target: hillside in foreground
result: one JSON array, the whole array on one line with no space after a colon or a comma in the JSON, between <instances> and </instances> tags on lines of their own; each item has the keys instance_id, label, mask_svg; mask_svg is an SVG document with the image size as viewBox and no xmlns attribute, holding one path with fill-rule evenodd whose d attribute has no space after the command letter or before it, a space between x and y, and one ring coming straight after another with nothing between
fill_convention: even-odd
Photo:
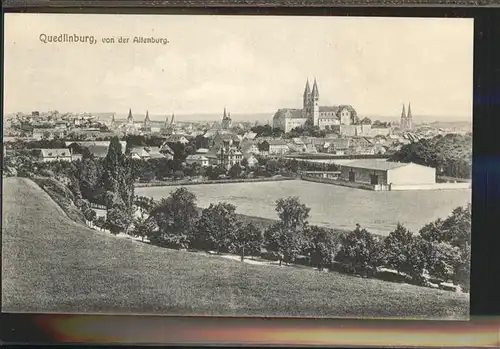
<instances>
[{"instance_id":1,"label":"hillside in foreground","mask_svg":"<svg viewBox=\"0 0 500 349\"><path fill-rule=\"evenodd\" d=\"M17 178L5 178L3 188L2 311L57 312L92 312L221 315L287 316L453 318L468 318L468 296L440 290L362 278L335 273L321 273L313 270L283 267L253 265L219 258L160 248L128 239L122 239L90 229L70 220L45 192L30 180Z\"/></svg>"}]
</instances>

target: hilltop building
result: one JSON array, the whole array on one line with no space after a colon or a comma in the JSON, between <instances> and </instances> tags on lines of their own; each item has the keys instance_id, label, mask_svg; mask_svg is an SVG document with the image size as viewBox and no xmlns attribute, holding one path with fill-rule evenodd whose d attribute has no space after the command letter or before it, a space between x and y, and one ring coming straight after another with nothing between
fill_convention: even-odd
<instances>
[{"instance_id":1,"label":"hilltop building","mask_svg":"<svg viewBox=\"0 0 500 349\"><path fill-rule=\"evenodd\" d=\"M309 80L307 80L303 95L303 104L302 109L296 109L284 108L277 111L273 118L273 127L283 130L285 133L291 131L294 127L304 126L307 122L322 129L333 126L342 125L355 125L360 123L355 110L351 105L320 106L319 101L320 98L318 85L315 78L312 89L310 87Z\"/></svg>"},{"instance_id":2,"label":"hilltop building","mask_svg":"<svg viewBox=\"0 0 500 349\"><path fill-rule=\"evenodd\" d=\"M405 105L403 104L401 116L400 127L403 130L411 130L413 127L412 115L411 110L411 106L409 102L408 107L408 112L406 115L405 110Z\"/></svg>"}]
</instances>

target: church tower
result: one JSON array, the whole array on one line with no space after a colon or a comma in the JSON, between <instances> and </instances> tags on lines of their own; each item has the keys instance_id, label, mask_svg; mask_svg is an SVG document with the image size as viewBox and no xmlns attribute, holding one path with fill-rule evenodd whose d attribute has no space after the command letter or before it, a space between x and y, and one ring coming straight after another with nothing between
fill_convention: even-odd
<instances>
[{"instance_id":1,"label":"church tower","mask_svg":"<svg viewBox=\"0 0 500 349\"><path fill-rule=\"evenodd\" d=\"M222 121L221 127L226 130L231 128L232 126L232 121L230 117L230 114L227 113L226 107L224 107L224 109Z\"/></svg>"},{"instance_id":2,"label":"church tower","mask_svg":"<svg viewBox=\"0 0 500 349\"><path fill-rule=\"evenodd\" d=\"M411 109L411 104L409 103L408 107L408 111L406 119L406 128L408 129L412 129L413 125Z\"/></svg>"},{"instance_id":3,"label":"church tower","mask_svg":"<svg viewBox=\"0 0 500 349\"><path fill-rule=\"evenodd\" d=\"M406 129L406 121L407 117L406 116L405 106L403 103L401 116L400 123L400 128L402 129Z\"/></svg>"},{"instance_id":4,"label":"church tower","mask_svg":"<svg viewBox=\"0 0 500 349\"><path fill-rule=\"evenodd\" d=\"M311 100L311 92L309 82L309 81L307 78L306 85L304 90L303 99L303 110L305 117L310 118L311 116L310 104Z\"/></svg>"},{"instance_id":5,"label":"church tower","mask_svg":"<svg viewBox=\"0 0 500 349\"><path fill-rule=\"evenodd\" d=\"M315 126L319 126L319 92L316 79L315 77L312 90L311 97L312 113L313 125Z\"/></svg>"},{"instance_id":6,"label":"church tower","mask_svg":"<svg viewBox=\"0 0 500 349\"><path fill-rule=\"evenodd\" d=\"M144 122L144 126L146 127L150 126L150 120L149 115L147 110L146 113L146 114Z\"/></svg>"},{"instance_id":7,"label":"church tower","mask_svg":"<svg viewBox=\"0 0 500 349\"><path fill-rule=\"evenodd\" d=\"M133 116L131 110L131 108L129 108L129 111L127 119L128 124L134 124L134 121Z\"/></svg>"},{"instance_id":8,"label":"church tower","mask_svg":"<svg viewBox=\"0 0 500 349\"><path fill-rule=\"evenodd\" d=\"M171 128L174 129L176 124L175 123L175 117L174 113L172 113L170 125Z\"/></svg>"}]
</instances>

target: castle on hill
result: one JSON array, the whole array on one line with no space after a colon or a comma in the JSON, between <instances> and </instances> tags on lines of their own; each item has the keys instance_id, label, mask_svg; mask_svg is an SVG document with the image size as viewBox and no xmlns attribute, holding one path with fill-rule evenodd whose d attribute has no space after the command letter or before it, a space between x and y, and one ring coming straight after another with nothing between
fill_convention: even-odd
<instances>
[{"instance_id":1,"label":"castle on hill","mask_svg":"<svg viewBox=\"0 0 500 349\"><path fill-rule=\"evenodd\" d=\"M303 104L302 109L298 109L284 108L277 111L273 118L273 127L281 129L286 133L297 127L303 127L307 122L322 129L329 128L333 126L344 125L355 125L360 123L355 110L351 105L320 106L320 97L318 85L315 78L312 88L310 88L309 80L307 80L303 95Z\"/></svg>"}]
</instances>

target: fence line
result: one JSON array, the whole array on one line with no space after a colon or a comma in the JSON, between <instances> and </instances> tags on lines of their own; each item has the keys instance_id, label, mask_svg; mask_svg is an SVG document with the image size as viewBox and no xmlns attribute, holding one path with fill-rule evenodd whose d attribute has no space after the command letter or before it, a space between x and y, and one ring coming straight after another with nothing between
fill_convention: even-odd
<instances>
[{"instance_id":1,"label":"fence line","mask_svg":"<svg viewBox=\"0 0 500 349\"><path fill-rule=\"evenodd\" d=\"M255 182L265 182L276 181L295 180L295 177L280 177L278 178L260 178L228 179L214 180L192 181L178 181L160 182L138 183L135 184L135 187L140 188L140 187L175 186L195 185L208 184L234 183Z\"/></svg>"}]
</instances>

